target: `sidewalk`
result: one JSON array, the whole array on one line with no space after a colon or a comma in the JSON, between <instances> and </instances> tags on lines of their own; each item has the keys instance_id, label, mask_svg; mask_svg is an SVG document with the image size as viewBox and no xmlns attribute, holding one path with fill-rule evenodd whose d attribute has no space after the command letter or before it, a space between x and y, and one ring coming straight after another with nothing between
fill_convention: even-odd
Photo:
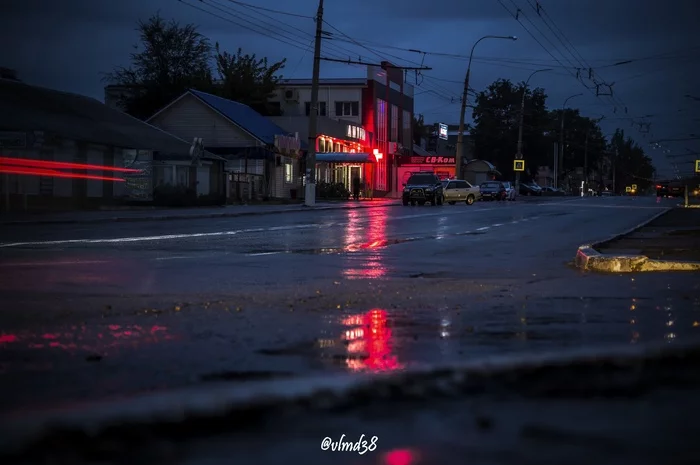
<instances>
[{"instance_id":1,"label":"sidewalk","mask_svg":"<svg viewBox=\"0 0 700 465\"><path fill-rule=\"evenodd\" d=\"M400 201L393 199L375 199L359 202L348 201L328 202L317 202L314 207L308 207L302 204L274 205L236 205L217 207L157 208L118 210L56 212L40 213L0 213L0 225L43 224L61 224L123 222L173 220L205 218L221 218L325 210L336 210L377 207L390 207L400 205Z\"/></svg>"},{"instance_id":2,"label":"sidewalk","mask_svg":"<svg viewBox=\"0 0 700 465\"><path fill-rule=\"evenodd\" d=\"M601 244L596 247L599 252L618 255L642 255L654 260L689 261L695 261L700 262L700 209L673 208L673 209L655 219L643 227L629 234Z\"/></svg>"}]
</instances>

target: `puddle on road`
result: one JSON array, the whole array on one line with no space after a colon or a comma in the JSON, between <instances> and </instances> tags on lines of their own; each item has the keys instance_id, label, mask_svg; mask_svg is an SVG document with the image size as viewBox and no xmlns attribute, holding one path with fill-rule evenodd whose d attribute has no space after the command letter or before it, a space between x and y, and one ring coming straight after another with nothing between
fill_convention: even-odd
<instances>
[{"instance_id":1,"label":"puddle on road","mask_svg":"<svg viewBox=\"0 0 700 465\"><path fill-rule=\"evenodd\" d=\"M38 332L22 331L10 333L0 332L0 360L6 363L18 360L19 352L45 351L62 352L77 355L88 355L88 361L97 361L103 356L124 349L133 349L146 345L156 344L179 339L169 331L168 327L160 325L127 325L110 324L106 325L76 325L53 329L45 332Z\"/></svg>"},{"instance_id":2,"label":"puddle on road","mask_svg":"<svg viewBox=\"0 0 700 465\"><path fill-rule=\"evenodd\" d=\"M261 354L278 357L293 356L319 361L328 369L340 369L352 372L383 372L399 370L412 366L469 361L493 355L521 355L528 352L556 352L566 348L590 348L602 346L647 343L700 341L700 299L691 300L619 298L531 298L519 304L494 304L487 299L481 303L421 310L396 310L374 309L367 312L326 317L334 336L324 336L314 341L298 342L287 347L261 350Z\"/></svg>"}]
</instances>

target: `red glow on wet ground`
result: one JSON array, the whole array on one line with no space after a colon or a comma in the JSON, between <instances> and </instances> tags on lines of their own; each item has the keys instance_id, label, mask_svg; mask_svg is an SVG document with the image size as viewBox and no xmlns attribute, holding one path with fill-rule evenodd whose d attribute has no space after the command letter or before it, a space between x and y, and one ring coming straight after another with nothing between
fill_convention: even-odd
<instances>
[{"instance_id":1,"label":"red glow on wet ground","mask_svg":"<svg viewBox=\"0 0 700 465\"><path fill-rule=\"evenodd\" d=\"M13 334L0 334L0 348L15 347L33 349L59 349L70 351L104 352L111 349L132 348L148 344L155 344L177 339L174 335L170 334L167 327L159 325L153 325L145 327L137 325L123 325L111 324L103 327L72 326L55 332L35 333L26 332Z\"/></svg>"},{"instance_id":2,"label":"red glow on wet ground","mask_svg":"<svg viewBox=\"0 0 700 465\"><path fill-rule=\"evenodd\" d=\"M374 309L364 314L351 316L343 320L343 323L349 326L354 326L344 332L343 337L348 343L347 348L350 354L362 354L367 356L364 360L356 359L348 359L347 363L349 368L355 371L369 370L374 371L391 371L400 369L404 366L399 363L397 357L392 354L392 335L391 330L387 325L387 312L379 309Z\"/></svg>"},{"instance_id":3,"label":"red glow on wet ground","mask_svg":"<svg viewBox=\"0 0 700 465\"><path fill-rule=\"evenodd\" d=\"M384 465L413 465L417 463L417 456L414 452L409 449L398 449L387 452L384 456Z\"/></svg>"},{"instance_id":4,"label":"red glow on wet ground","mask_svg":"<svg viewBox=\"0 0 700 465\"><path fill-rule=\"evenodd\" d=\"M372 254L350 257L348 265L343 272L346 278L353 279L374 279L384 277L387 272L383 257L378 250L387 246L388 241L386 237L387 213L383 209L375 214L367 216L356 209L348 213L348 223L345 238L345 249L348 253L377 251Z\"/></svg>"}]
</instances>

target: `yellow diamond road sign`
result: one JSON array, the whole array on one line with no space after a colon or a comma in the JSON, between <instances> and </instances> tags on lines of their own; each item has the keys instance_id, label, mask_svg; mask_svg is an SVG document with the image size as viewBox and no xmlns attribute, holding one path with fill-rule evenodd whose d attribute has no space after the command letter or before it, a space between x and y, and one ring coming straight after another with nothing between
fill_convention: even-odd
<instances>
[{"instance_id":1,"label":"yellow diamond road sign","mask_svg":"<svg viewBox=\"0 0 700 465\"><path fill-rule=\"evenodd\" d=\"M632 188L630 186L626 186L625 191L627 192L631 192Z\"/></svg>"},{"instance_id":2,"label":"yellow diamond road sign","mask_svg":"<svg viewBox=\"0 0 700 465\"><path fill-rule=\"evenodd\" d=\"M635 184L634 183L631 187L632 190L637 190L637 185Z\"/></svg>"},{"instance_id":3,"label":"yellow diamond road sign","mask_svg":"<svg viewBox=\"0 0 700 465\"><path fill-rule=\"evenodd\" d=\"M521 172L525 170L525 164L524 160L520 160L516 159L515 161L514 159L514 163L513 167L514 171L518 171Z\"/></svg>"},{"instance_id":4,"label":"yellow diamond road sign","mask_svg":"<svg viewBox=\"0 0 700 465\"><path fill-rule=\"evenodd\" d=\"M700 160L695 160L695 171L696 173L700 173Z\"/></svg>"}]
</instances>

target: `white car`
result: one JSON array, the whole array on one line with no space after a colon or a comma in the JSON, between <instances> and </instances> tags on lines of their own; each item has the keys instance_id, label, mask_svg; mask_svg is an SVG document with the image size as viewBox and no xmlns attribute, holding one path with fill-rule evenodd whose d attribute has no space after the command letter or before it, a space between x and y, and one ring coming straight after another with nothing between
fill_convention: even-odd
<instances>
[{"instance_id":1,"label":"white car","mask_svg":"<svg viewBox=\"0 0 700 465\"><path fill-rule=\"evenodd\" d=\"M506 189L506 200L513 201L515 201L516 197L516 192L514 186L509 182L504 182L502 183Z\"/></svg>"},{"instance_id":2,"label":"white car","mask_svg":"<svg viewBox=\"0 0 700 465\"><path fill-rule=\"evenodd\" d=\"M452 205L453 205L460 201L464 201L467 205L471 205L480 198L480 190L478 186L472 186L468 181L453 179L447 179L442 181L444 197L445 201Z\"/></svg>"}]
</instances>

